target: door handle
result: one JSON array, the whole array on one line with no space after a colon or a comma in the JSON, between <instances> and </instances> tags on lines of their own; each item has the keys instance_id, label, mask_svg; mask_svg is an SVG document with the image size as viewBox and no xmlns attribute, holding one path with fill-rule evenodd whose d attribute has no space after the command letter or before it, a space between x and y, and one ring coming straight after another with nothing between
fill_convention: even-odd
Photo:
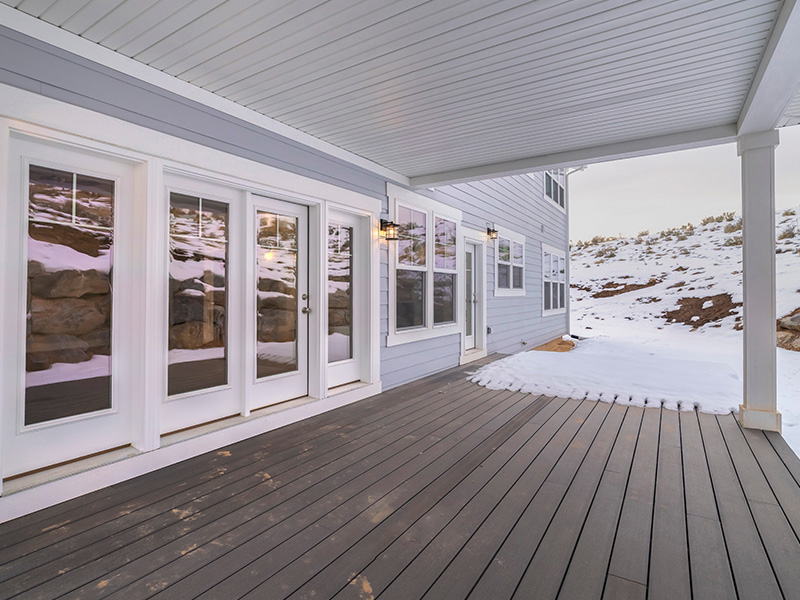
<instances>
[{"instance_id":1,"label":"door handle","mask_svg":"<svg viewBox=\"0 0 800 600\"><path fill-rule=\"evenodd\" d=\"M307 306L301 308L301 310L303 314L307 314L311 313L311 309Z\"/></svg>"}]
</instances>

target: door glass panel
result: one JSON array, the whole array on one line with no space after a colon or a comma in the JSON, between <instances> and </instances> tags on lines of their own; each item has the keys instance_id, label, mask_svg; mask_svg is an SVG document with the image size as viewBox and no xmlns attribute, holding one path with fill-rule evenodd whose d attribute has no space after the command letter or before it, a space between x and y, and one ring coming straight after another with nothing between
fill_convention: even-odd
<instances>
[{"instance_id":1,"label":"door glass panel","mask_svg":"<svg viewBox=\"0 0 800 600\"><path fill-rule=\"evenodd\" d=\"M175 193L170 193L170 225L168 394L173 395L216 387L227 384L227 232L228 204Z\"/></svg>"},{"instance_id":2,"label":"door glass panel","mask_svg":"<svg viewBox=\"0 0 800 600\"><path fill-rule=\"evenodd\" d=\"M333 224L328 227L328 362L332 363L353 358L353 333L352 329L353 317L352 292L352 242L353 228Z\"/></svg>"},{"instance_id":3,"label":"door glass panel","mask_svg":"<svg viewBox=\"0 0 800 600\"><path fill-rule=\"evenodd\" d=\"M465 329L466 327L466 336L473 336L473 297L474 293L473 286L473 252L467 251L465 258L465 274L466 318Z\"/></svg>"},{"instance_id":4,"label":"door glass panel","mask_svg":"<svg viewBox=\"0 0 800 600\"><path fill-rule=\"evenodd\" d=\"M257 232L257 354L256 377L261 378L297 370L298 366L297 347L297 324L298 300L297 296L298 226L297 218L266 211L258 210L256 214Z\"/></svg>"},{"instance_id":5,"label":"door glass panel","mask_svg":"<svg viewBox=\"0 0 800 600\"><path fill-rule=\"evenodd\" d=\"M32 165L29 170L28 237L28 273L26 330L26 388L24 423L28 425L111 408L111 319L112 293L114 181Z\"/></svg>"}]
</instances>

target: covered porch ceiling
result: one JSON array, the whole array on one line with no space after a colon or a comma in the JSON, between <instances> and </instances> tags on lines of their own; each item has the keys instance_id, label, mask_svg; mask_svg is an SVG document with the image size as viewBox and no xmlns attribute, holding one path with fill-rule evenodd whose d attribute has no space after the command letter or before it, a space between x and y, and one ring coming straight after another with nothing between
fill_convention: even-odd
<instances>
[{"instance_id":1,"label":"covered porch ceiling","mask_svg":"<svg viewBox=\"0 0 800 600\"><path fill-rule=\"evenodd\" d=\"M404 183L423 187L731 141L738 135L800 123L800 10L795 0L393 0L295 0L282 2L247 0L0 0L19 11L218 96L391 171Z\"/></svg>"}]
</instances>

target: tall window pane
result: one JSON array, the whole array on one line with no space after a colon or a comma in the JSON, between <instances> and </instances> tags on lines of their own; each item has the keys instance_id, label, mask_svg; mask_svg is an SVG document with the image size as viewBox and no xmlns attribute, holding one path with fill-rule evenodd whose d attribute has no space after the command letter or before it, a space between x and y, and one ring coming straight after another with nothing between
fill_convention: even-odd
<instances>
[{"instance_id":1,"label":"tall window pane","mask_svg":"<svg viewBox=\"0 0 800 600\"><path fill-rule=\"evenodd\" d=\"M114 205L115 183L109 180L66 171L31 165L29 169L28 240L28 284L27 307L25 423L29 425L111 408L111 327Z\"/></svg>"},{"instance_id":2,"label":"tall window pane","mask_svg":"<svg viewBox=\"0 0 800 600\"><path fill-rule=\"evenodd\" d=\"M335 362L349 359L353 357L352 320L353 315L352 300L352 240L353 228L337 225L330 225L328 229L328 362Z\"/></svg>"},{"instance_id":3,"label":"tall window pane","mask_svg":"<svg viewBox=\"0 0 800 600\"><path fill-rule=\"evenodd\" d=\"M434 239L435 239L434 266L437 269L445 269L456 270L456 222L445 219L436 217Z\"/></svg>"},{"instance_id":4,"label":"tall window pane","mask_svg":"<svg viewBox=\"0 0 800 600\"><path fill-rule=\"evenodd\" d=\"M396 274L396 326L397 330L424 326L425 272L397 269Z\"/></svg>"},{"instance_id":5,"label":"tall window pane","mask_svg":"<svg viewBox=\"0 0 800 600\"><path fill-rule=\"evenodd\" d=\"M401 206L397 206L397 222L398 234L397 247L398 265L423 267L426 265L426 213Z\"/></svg>"},{"instance_id":6,"label":"tall window pane","mask_svg":"<svg viewBox=\"0 0 800 600\"><path fill-rule=\"evenodd\" d=\"M257 235L257 377L260 378L297 370L298 366L297 347L297 317L298 309L297 286L298 241L297 218L259 210L256 215Z\"/></svg>"},{"instance_id":7,"label":"tall window pane","mask_svg":"<svg viewBox=\"0 0 800 600\"><path fill-rule=\"evenodd\" d=\"M466 317L465 328L465 332L466 336L472 336L473 320L473 302L475 291L473 288L473 251L468 251L465 255L465 290L466 310L465 319Z\"/></svg>"},{"instance_id":8,"label":"tall window pane","mask_svg":"<svg viewBox=\"0 0 800 600\"><path fill-rule=\"evenodd\" d=\"M227 233L228 205L223 203L176 193L171 193L170 202L169 330L168 373L168 394L173 395L225 385L227 381L227 356L226 351L227 329Z\"/></svg>"},{"instance_id":9,"label":"tall window pane","mask_svg":"<svg viewBox=\"0 0 800 600\"><path fill-rule=\"evenodd\" d=\"M434 273L434 324L450 323L455 321L455 306L456 286L455 288L456 275L449 273Z\"/></svg>"}]
</instances>

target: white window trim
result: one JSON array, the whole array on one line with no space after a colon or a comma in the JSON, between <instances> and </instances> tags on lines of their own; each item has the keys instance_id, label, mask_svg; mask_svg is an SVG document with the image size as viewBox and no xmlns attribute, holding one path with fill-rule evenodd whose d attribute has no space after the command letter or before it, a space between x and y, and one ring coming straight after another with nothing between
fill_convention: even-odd
<instances>
[{"instance_id":1,"label":"white window trim","mask_svg":"<svg viewBox=\"0 0 800 600\"><path fill-rule=\"evenodd\" d=\"M495 297L518 297L526 295L526 273L528 269L528 265L526 259L526 248L527 244L525 235L502 227L496 227L498 234L497 239L493 240L494 250L494 293ZM509 275L511 285L513 285L513 243L516 242L523 245L523 273L522 277L523 285L522 289L508 288L498 288L499 256L499 238L509 239L511 242L512 268Z\"/></svg>"},{"instance_id":2,"label":"white window trim","mask_svg":"<svg viewBox=\"0 0 800 600\"><path fill-rule=\"evenodd\" d=\"M464 274L463 257L463 237L461 233L462 211L393 184L387 182L387 195L389 199L389 219L395 219L398 204L426 213L426 269L410 268L408 269L426 272L425 323L423 327L398 331L396 327L396 294L397 246L396 242L386 242L388 246L389 277L388 288L389 293L387 347L449 335L461 334L463 319L463 308L460 301L462 294L462 282ZM456 273L455 321L451 323L433 325L433 275L434 271ZM434 265L434 237L428 233L434 230L434 220L437 216L456 222L456 270L436 269Z\"/></svg>"},{"instance_id":3,"label":"white window trim","mask_svg":"<svg viewBox=\"0 0 800 600\"><path fill-rule=\"evenodd\" d=\"M566 214L567 210L566 208L567 204L566 181L562 182L563 177L565 180L564 169L557 169L555 170L548 170L543 173L543 184L544 196L550 200L554 206L562 212ZM564 206L562 206L551 196L546 193L546 183L548 175L550 176L553 182L561 188L564 200Z\"/></svg>"},{"instance_id":4,"label":"white window trim","mask_svg":"<svg viewBox=\"0 0 800 600\"><path fill-rule=\"evenodd\" d=\"M541 260L542 267L541 271L542 275L542 291L541 296L542 316L548 316L562 314L567 312L569 288L569 283L567 275L567 255L565 250L561 249L542 243ZM565 260L565 304L563 308L549 309L545 309L544 300L545 288L544 284L545 280L545 274L544 259L545 253L553 254Z\"/></svg>"}]
</instances>

